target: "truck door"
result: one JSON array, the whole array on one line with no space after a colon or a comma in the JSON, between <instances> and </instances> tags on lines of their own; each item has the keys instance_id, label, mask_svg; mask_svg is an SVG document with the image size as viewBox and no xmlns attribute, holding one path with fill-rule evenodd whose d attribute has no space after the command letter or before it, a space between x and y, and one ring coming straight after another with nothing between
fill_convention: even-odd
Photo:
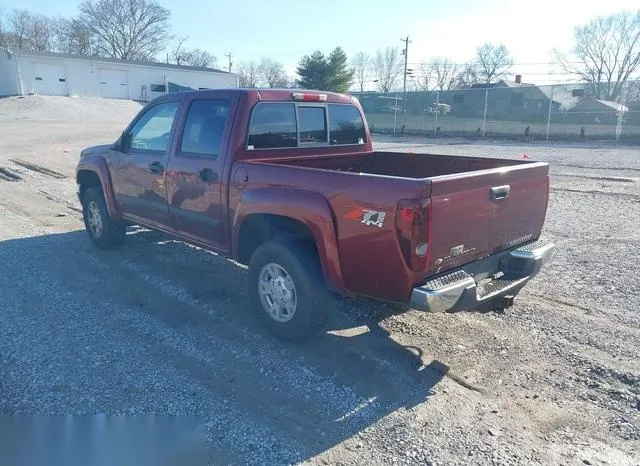
<instances>
[{"instance_id":1,"label":"truck door","mask_svg":"<svg viewBox=\"0 0 640 466\"><path fill-rule=\"evenodd\" d=\"M179 101L164 101L150 106L140 114L124 134L120 150L117 153L112 171L112 178L114 193L119 210L127 216L150 226L167 227L169 223L165 182L165 171L174 123L179 106Z\"/></svg>"},{"instance_id":2,"label":"truck door","mask_svg":"<svg viewBox=\"0 0 640 466\"><path fill-rule=\"evenodd\" d=\"M179 129L174 153L169 161L167 172L167 191L169 210L173 228L180 234L221 251L226 250L224 219L227 210L223 207L222 185L221 176L231 128L230 109L233 103L222 94L217 98L215 94L207 93L207 97L194 97L189 100L184 122Z\"/></svg>"}]
</instances>

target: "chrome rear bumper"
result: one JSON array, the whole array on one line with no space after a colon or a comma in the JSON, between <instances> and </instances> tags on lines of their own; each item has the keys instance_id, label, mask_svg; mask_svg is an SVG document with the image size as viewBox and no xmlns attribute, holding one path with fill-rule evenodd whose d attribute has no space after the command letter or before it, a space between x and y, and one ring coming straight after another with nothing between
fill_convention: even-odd
<instances>
[{"instance_id":1,"label":"chrome rear bumper","mask_svg":"<svg viewBox=\"0 0 640 466\"><path fill-rule=\"evenodd\" d=\"M539 240L491 256L429 280L422 285L412 290L410 308L427 312L440 312L470 310L488 310L507 307L513 303L513 298L528 281L539 273L543 265L551 260L555 247L551 241Z\"/></svg>"}]
</instances>

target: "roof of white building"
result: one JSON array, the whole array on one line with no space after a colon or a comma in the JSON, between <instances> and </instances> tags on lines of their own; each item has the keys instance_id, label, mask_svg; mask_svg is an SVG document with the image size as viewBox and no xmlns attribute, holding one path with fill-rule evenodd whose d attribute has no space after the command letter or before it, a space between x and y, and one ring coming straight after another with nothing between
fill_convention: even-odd
<instances>
[{"instance_id":1,"label":"roof of white building","mask_svg":"<svg viewBox=\"0 0 640 466\"><path fill-rule=\"evenodd\" d=\"M4 48L0 48L0 50L17 55L33 56L38 57L46 57L67 59L86 60L109 63L115 63L129 65L133 65L175 69L189 71L197 71L230 74L234 74L223 70L206 67L186 66L152 61L132 60L118 59L109 57L95 56L78 55L48 52L40 52L21 50L11 50Z\"/></svg>"}]
</instances>

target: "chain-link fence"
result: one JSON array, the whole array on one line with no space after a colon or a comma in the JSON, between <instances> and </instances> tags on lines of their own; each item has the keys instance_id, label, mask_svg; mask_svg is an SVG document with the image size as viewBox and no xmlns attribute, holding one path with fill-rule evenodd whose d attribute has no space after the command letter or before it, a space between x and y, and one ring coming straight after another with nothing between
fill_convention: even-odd
<instances>
[{"instance_id":1,"label":"chain-link fence","mask_svg":"<svg viewBox=\"0 0 640 466\"><path fill-rule=\"evenodd\" d=\"M502 81L496 84L475 85L471 88L437 91L416 91L384 93L370 92L354 93L362 105L372 132L387 134L411 134L435 137L494 138L532 141L541 140L616 140L630 142L640 142L640 80L626 83L612 100L597 97L587 84L572 84L540 86Z\"/></svg>"}]
</instances>

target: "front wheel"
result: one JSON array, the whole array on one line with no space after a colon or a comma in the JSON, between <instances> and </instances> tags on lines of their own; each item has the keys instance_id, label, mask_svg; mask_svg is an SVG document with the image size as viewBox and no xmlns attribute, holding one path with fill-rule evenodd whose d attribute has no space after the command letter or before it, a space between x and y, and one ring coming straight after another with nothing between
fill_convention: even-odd
<instances>
[{"instance_id":1,"label":"front wheel","mask_svg":"<svg viewBox=\"0 0 640 466\"><path fill-rule=\"evenodd\" d=\"M328 297L316 255L308 245L271 241L260 246L252 256L249 266L249 295L252 301L252 306L258 310L261 319L267 328L279 338L289 341L300 341L319 330L326 319L328 312Z\"/></svg>"},{"instance_id":2,"label":"front wheel","mask_svg":"<svg viewBox=\"0 0 640 466\"><path fill-rule=\"evenodd\" d=\"M113 219L109 216L103 194L101 189L96 187L91 187L86 190L83 197L83 216L85 227L90 238L94 245L102 249L106 249L115 247L123 243L125 238L126 230L124 223L120 221Z\"/></svg>"}]
</instances>

